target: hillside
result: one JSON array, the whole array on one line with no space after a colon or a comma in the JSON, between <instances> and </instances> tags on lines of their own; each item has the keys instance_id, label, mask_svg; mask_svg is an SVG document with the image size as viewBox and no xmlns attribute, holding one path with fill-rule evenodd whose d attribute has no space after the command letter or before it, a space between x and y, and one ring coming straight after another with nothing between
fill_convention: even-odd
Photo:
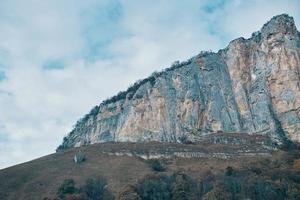
<instances>
[{"instance_id":1,"label":"hillside","mask_svg":"<svg viewBox=\"0 0 300 200\"><path fill-rule=\"evenodd\" d=\"M11 200L9 199L31 200L55 197L59 187L65 179L73 179L78 187L82 186L88 178L93 178L101 175L107 179L109 191L116 199L121 199L120 196L124 188L133 187L139 188L144 177L151 177L170 176L174 175L191 177L190 181L196 184L202 184L202 189L195 189L195 199L204 199L211 194L218 195L217 190L223 187L215 184L222 184L222 179L227 177L229 173L235 173L230 178L244 177L248 181L256 181L250 178L255 177L264 184L268 185L269 189L281 198L282 195L299 195L289 199L297 199L300 195L300 149L292 149L288 152L281 150L274 151L276 147L267 138L247 135L239 136L232 134L228 137L221 134L209 138L201 143L193 144L159 143L155 142L143 143L104 143L74 148L43 157L29 162L8 168L0 171L0 199ZM149 159L158 159L166 170L153 170L149 164ZM73 161L74 155L79 152L85 156L85 161L80 164ZM221 195L230 195L232 191L225 191ZM241 179L239 184L245 184ZM246 189L250 192L255 192L250 189ZM263 184L261 190L265 190Z\"/></svg>"},{"instance_id":2,"label":"hillside","mask_svg":"<svg viewBox=\"0 0 300 200\"><path fill-rule=\"evenodd\" d=\"M192 141L200 140L203 136L217 132L238 132L268 136L274 141L280 144L287 140L300 141L300 78L299 74L300 68L300 35L291 16L283 14L274 17L262 27L260 31L253 33L251 38L247 39L241 38L234 40L224 49L217 52L203 52L184 62L176 62L169 68L161 72L154 73L149 77L137 82L125 92L121 92L117 95L103 102L98 106L94 107L91 111L76 123L75 128L67 135L58 149L63 149L101 142L113 141L120 142L143 142L147 141L180 142L182 137L186 137Z\"/></svg>"}]
</instances>

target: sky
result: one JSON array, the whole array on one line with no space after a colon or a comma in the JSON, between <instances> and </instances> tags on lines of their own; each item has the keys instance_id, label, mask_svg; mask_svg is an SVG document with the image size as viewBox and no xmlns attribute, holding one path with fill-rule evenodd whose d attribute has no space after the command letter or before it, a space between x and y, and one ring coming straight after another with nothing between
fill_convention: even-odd
<instances>
[{"instance_id":1,"label":"sky","mask_svg":"<svg viewBox=\"0 0 300 200\"><path fill-rule=\"evenodd\" d=\"M146 77L155 71L159 71L169 66L176 60L184 61L204 50L216 51L225 47L232 40L239 37L249 38L253 32L259 30L272 16L285 13L294 17L297 27L300 27L300 1L296 0L201 0L159 0L83 0L0 0L0 157L0 169L34 159L55 152L56 148L78 120L92 108L119 91L127 88L137 80Z\"/></svg>"}]
</instances>

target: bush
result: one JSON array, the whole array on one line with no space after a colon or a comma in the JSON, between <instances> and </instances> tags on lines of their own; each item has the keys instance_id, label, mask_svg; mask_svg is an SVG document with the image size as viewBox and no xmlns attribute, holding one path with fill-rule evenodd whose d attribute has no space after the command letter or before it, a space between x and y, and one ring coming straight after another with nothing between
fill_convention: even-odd
<instances>
[{"instance_id":1,"label":"bush","mask_svg":"<svg viewBox=\"0 0 300 200\"><path fill-rule=\"evenodd\" d=\"M63 182L58 189L57 193L58 199L59 200L63 199L64 200L110 200L114 199L112 195L107 189L107 182L105 178L101 176L100 177L93 179L87 179L85 185L81 188L79 188L79 189L75 187L75 183L73 179L67 179L63 181ZM45 200L50 198L44 198Z\"/></svg>"},{"instance_id":2,"label":"bush","mask_svg":"<svg viewBox=\"0 0 300 200\"><path fill-rule=\"evenodd\" d=\"M185 135L183 135L179 137L179 141L183 144L192 144L192 141L188 139L189 138Z\"/></svg>"},{"instance_id":3,"label":"bush","mask_svg":"<svg viewBox=\"0 0 300 200\"><path fill-rule=\"evenodd\" d=\"M141 200L140 196L138 195L136 187L135 187L131 185L127 185L129 186L125 186L120 192L118 196L118 200Z\"/></svg>"},{"instance_id":4,"label":"bush","mask_svg":"<svg viewBox=\"0 0 300 200\"><path fill-rule=\"evenodd\" d=\"M139 196L140 196L142 200L170 200L171 198L171 188L169 180L169 177L161 175L149 175L144 178L138 182L137 187L137 192Z\"/></svg>"},{"instance_id":5,"label":"bush","mask_svg":"<svg viewBox=\"0 0 300 200\"><path fill-rule=\"evenodd\" d=\"M43 200L62 200L59 198L55 197L51 198L47 197L44 197Z\"/></svg>"},{"instance_id":6,"label":"bush","mask_svg":"<svg viewBox=\"0 0 300 200\"><path fill-rule=\"evenodd\" d=\"M267 181L260 177L257 177L253 176L255 177L250 177L245 186L246 187L246 191L247 197L251 198L249 199L269 200L269 199L276 200L286 199L286 194L283 188L278 185L274 184L271 182Z\"/></svg>"},{"instance_id":7,"label":"bush","mask_svg":"<svg viewBox=\"0 0 300 200\"><path fill-rule=\"evenodd\" d=\"M149 159L151 160L147 160L148 165L150 166L152 170L159 172L162 172L166 170L165 168L158 159Z\"/></svg>"},{"instance_id":8,"label":"bush","mask_svg":"<svg viewBox=\"0 0 300 200\"><path fill-rule=\"evenodd\" d=\"M229 199L233 200L246 199L244 196L244 194L242 192L242 188L244 183L244 179L242 177L230 175L231 176L226 176L219 179L221 180L216 181L215 185L214 186L214 193L215 193L217 198L220 199Z\"/></svg>"},{"instance_id":9,"label":"bush","mask_svg":"<svg viewBox=\"0 0 300 200\"><path fill-rule=\"evenodd\" d=\"M226 173L225 171L226 176L230 176L233 175L234 171L234 169L230 166L229 165L226 169Z\"/></svg>"},{"instance_id":10,"label":"bush","mask_svg":"<svg viewBox=\"0 0 300 200\"><path fill-rule=\"evenodd\" d=\"M172 200L187 200L196 199L197 197L198 192L197 189L197 184L192 178L185 174L181 173L174 173L171 177L171 184Z\"/></svg>"},{"instance_id":11,"label":"bush","mask_svg":"<svg viewBox=\"0 0 300 200\"><path fill-rule=\"evenodd\" d=\"M65 196L65 195L69 194L73 194L78 190L75 187L75 181L72 179L65 179L58 189L57 194L60 198L64 198Z\"/></svg>"},{"instance_id":12,"label":"bush","mask_svg":"<svg viewBox=\"0 0 300 200\"><path fill-rule=\"evenodd\" d=\"M165 176L158 174L147 176L138 182L136 186L124 192L123 200L127 198L133 200L146 199L170 199L174 200L183 199L236 200L242 199L265 200L270 199L274 200L285 199L291 199L293 200L300 199L300 174L298 170L299 164L299 151L292 151L286 152L281 152L276 159L268 158L261 158L250 164L235 168L229 166L223 171L219 170L214 173L207 171L200 172L198 181L183 173L176 173L171 176ZM152 160L148 162L155 166L160 164L159 160Z\"/></svg>"},{"instance_id":13,"label":"bush","mask_svg":"<svg viewBox=\"0 0 300 200\"><path fill-rule=\"evenodd\" d=\"M147 200L187 200L191 200L196 199L200 197L200 193L198 185L196 181L187 175L179 172L180 173L174 173L173 175L169 176L155 174L153 175L148 175L139 181L135 187L130 187L125 189L122 193L122 197L126 194L128 198L119 198L121 200L126 199L140 200L138 199ZM129 197L130 194L130 199Z\"/></svg>"},{"instance_id":14,"label":"bush","mask_svg":"<svg viewBox=\"0 0 300 200\"><path fill-rule=\"evenodd\" d=\"M287 199L294 200L299 200L300 198L300 189L298 185L298 188L296 184L291 184L288 188L288 189L287 193L288 197Z\"/></svg>"},{"instance_id":15,"label":"bush","mask_svg":"<svg viewBox=\"0 0 300 200\"><path fill-rule=\"evenodd\" d=\"M81 193L78 194L73 194L67 195L65 196L65 200L88 200L88 198L86 197L87 196Z\"/></svg>"},{"instance_id":16,"label":"bush","mask_svg":"<svg viewBox=\"0 0 300 200\"><path fill-rule=\"evenodd\" d=\"M90 200L100 200L109 199L113 199L112 195L111 195L107 189L107 181L104 177L100 176L100 177L93 179L87 179L85 184L82 189L82 190Z\"/></svg>"}]
</instances>

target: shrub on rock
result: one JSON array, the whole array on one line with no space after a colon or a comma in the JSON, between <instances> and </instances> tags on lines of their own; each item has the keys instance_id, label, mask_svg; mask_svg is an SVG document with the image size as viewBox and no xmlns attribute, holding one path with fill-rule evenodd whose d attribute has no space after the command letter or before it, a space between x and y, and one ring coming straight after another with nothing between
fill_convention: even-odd
<instances>
[{"instance_id":1,"label":"shrub on rock","mask_svg":"<svg viewBox=\"0 0 300 200\"><path fill-rule=\"evenodd\" d=\"M68 194L73 194L78 190L75 187L75 181L72 179L65 179L58 189L57 193L58 197L63 198Z\"/></svg>"},{"instance_id":2,"label":"shrub on rock","mask_svg":"<svg viewBox=\"0 0 300 200\"><path fill-rule=\"evenodd\" d=\"M152 170L159 172L162 172L166 170L166 169L161 162L157 159L150 159L148 160L147 161L148 165L150 166Z\"/></svg>"}]
</instances>

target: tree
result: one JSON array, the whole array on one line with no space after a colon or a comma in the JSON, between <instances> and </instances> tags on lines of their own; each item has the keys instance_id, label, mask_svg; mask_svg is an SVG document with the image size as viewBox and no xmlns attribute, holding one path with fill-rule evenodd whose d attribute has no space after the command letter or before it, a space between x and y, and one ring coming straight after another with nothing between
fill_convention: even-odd
<instances>
[{"instance_id":1,"label":"tree","mask_svg":"<svg viewBox=\"0 0 300 200\"><path fill-rule=\"evenodd\" d=\"M138 182L137 187L137 192L139 196L140 196L142 200L170 200L171 198L171 191L169 177L162 175L148 175Z\"/></svg>"},{"instance_id":2,"label":"tree","mask_svg":"<svg viewBox=\"0 0 300 200\"><path fill-rule=\"evenodd\" d=\"M74 194L76 191L75 185L75 181L72 179L65 179L58 189L57 194L60 198L64 198L66 194Z\"/></svg>"},{"instance_id":3,"label":"tree","mask_svg":"<svg viewBox=\"0 0 300 200\"><path fill-rule=\"evenodd\" d=\"M151 168L153 170L159 172L165 171L166 170L165 168L158 159L151 159L147 161L147 162Z\"/></svg>"},{"instance_id":4,"label":"tree","mask_svg":"<svg viewBox=\"0 0 300 200\"><path fill-rule=\"evenodd\" d=\"M226 169L225 175L226 174L228 176L229 176L233 175L234 171L234 169L230 166L229 165Z\"/></svg>"},{"instance_id":5,"label":"tree","mask_svg":"<svg viewBox=\"0 0 300 200\"><path fill-rule=\"evenodd\" d=\"M285 199L285 197L286 195L284 190L277 185L273 184L272 183L272 182L266 180L261 177L257 177L255 176L253 177L249 177L249 179L246 184L246 193L249 198L256 200L270 200L268 199L276 200Z\"/></svg>"},{"instance_id":6,"label":"tree","mask_svg":"<svg viewBox=\"0 0 300 200\"><path fill-rule=\"evenodd\" d=\"M197 185L195 181L192 178L185 174L181 173L174 173L171 178L172 186L172 200L191 200L196 199L196 194L197 194L195 185L196 186Z\"/></svg>"},{"instance_id":7,"label":"tree","mask_svg":"<svg viewBox=\"0 0 300 200\"><path fill-rule=\"evenodd\" d=\"M134 186L130 185L128 185L123 188L122 189L119 194L118 196L118 200L141 200L141 199L136 190L137 190Z\"/></svg>"},{"instance_id":8,"label":"tree","mask_svg":"<svg viewBox=\"0 0 300 200\"><path fill-rule=\"evenodd\" d=\"M87 179L85 184L82 189L83 191L90 200L100 200L109 199L113 199L113 197L107 189L107 185L108 186L106 178L100 176L94 179Z\"/></svg>"},{"instance_id":9,"label":"tree","mask_svg":"<svg viewBox=\"0 0 300 200\"><path fill-rule=\"evenodd\" d=\"M69 194L65 196L65 200L88 200L86 196L87 195L85 195L81 193L77 194Z\"/></svg>"}]
</instances>

